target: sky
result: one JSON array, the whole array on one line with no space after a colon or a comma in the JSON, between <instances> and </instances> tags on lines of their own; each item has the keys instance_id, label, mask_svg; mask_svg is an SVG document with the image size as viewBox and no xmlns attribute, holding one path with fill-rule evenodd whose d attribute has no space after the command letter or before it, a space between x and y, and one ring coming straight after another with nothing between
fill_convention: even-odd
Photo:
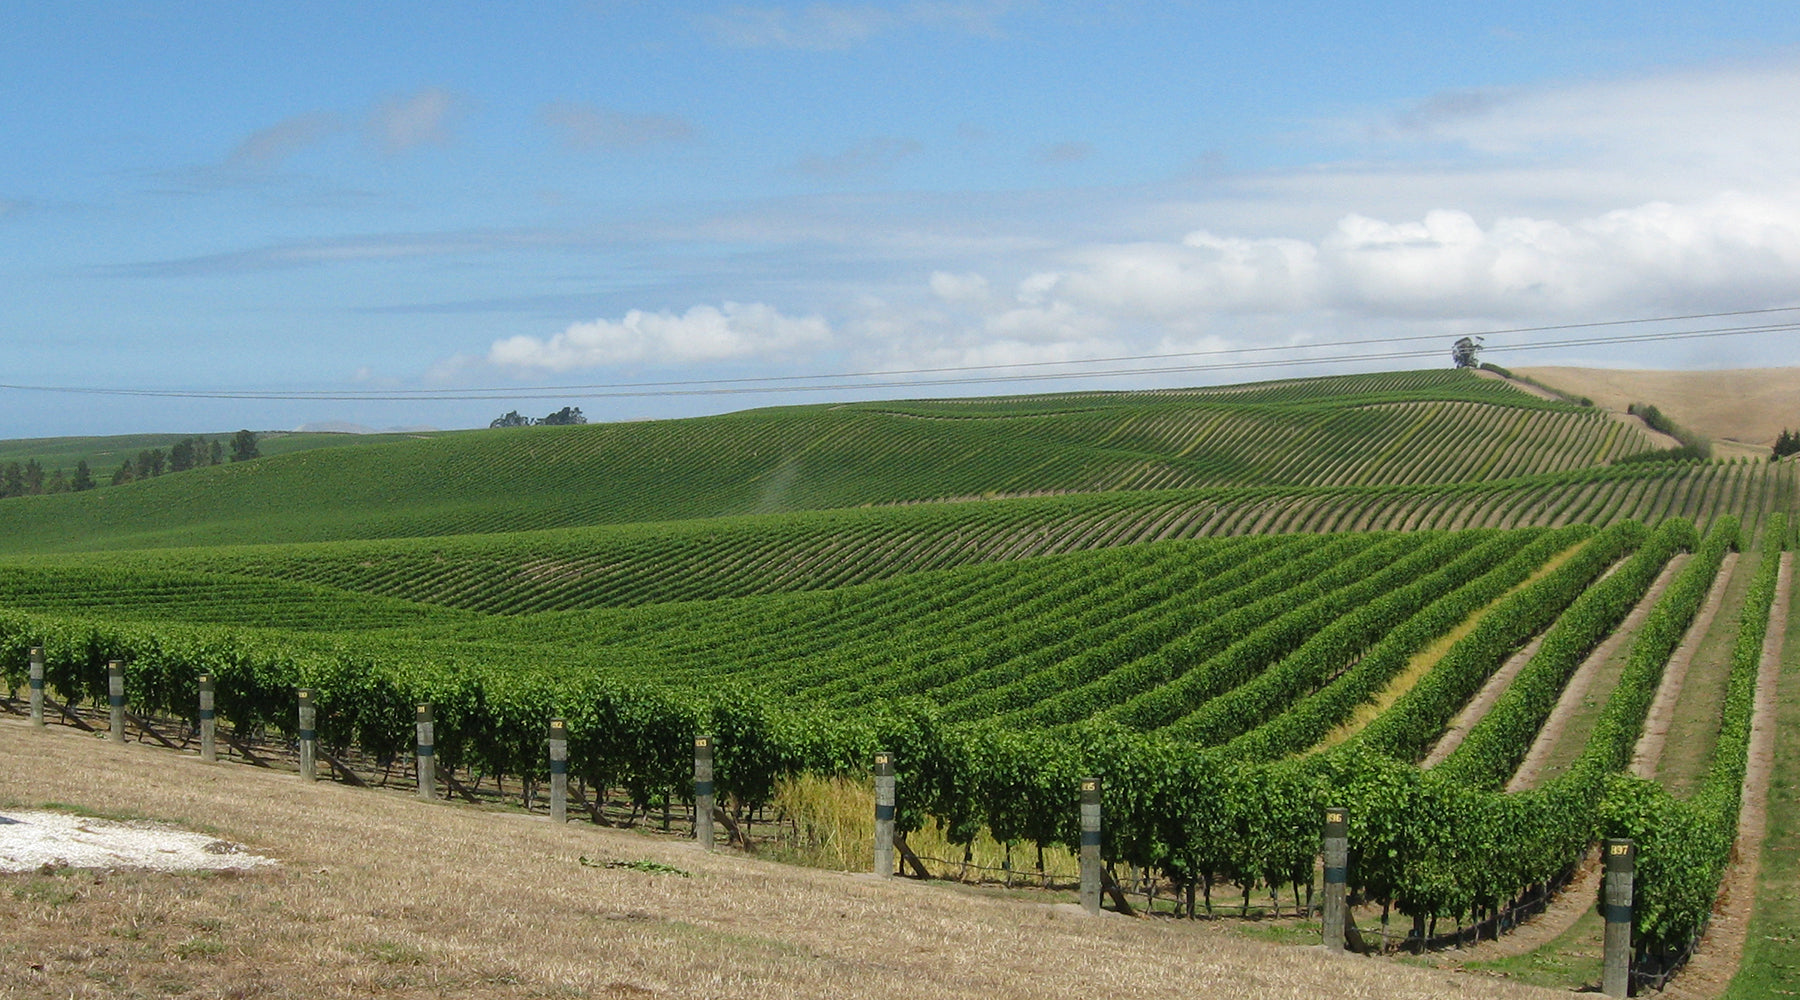
<instances>
[{"instance_id":1,"label":"sky","mask_svg":"<svg viewBox=\"0 0 1800 1000\"><path fill-rule=\"evenodd\" d=\"M1335 372L1448 365L1454 338L1482 333L1489 362L1704 369L1800 364L1799 312L1557 330L1510 331L1800 306L1800 23L1787 3L1084 3L929 0L895 3L33 3L0 3L0 438L312 425L471 427L513 409L535 416L575 404L595 421L671 417L793 402L1229 383ZM1739 328L1760 333L1622 342L1617 337Z\"/></svg>"}]
</instances>

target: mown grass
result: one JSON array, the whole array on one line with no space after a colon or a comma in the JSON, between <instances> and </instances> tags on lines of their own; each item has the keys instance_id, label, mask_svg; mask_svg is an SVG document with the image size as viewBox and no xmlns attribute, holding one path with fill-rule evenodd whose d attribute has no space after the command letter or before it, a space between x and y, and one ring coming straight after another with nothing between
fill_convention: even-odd
<instances>
[{"instance_id":1,"label":"mown grass","mask_svg":"<svg viewBox=\"0 0 1800 1000\"><path fill-rule=\"evenodd\" d=\"M1601 981L1604 961L1602 943L1604 923L1596 907L1591 907L1571 927L1553 940L1525 954L1500 959L1471 961L1461 966L1469 971L1480 972L1532 985L1576 992L1593 991Z\"/></svg>"}]
</instances>

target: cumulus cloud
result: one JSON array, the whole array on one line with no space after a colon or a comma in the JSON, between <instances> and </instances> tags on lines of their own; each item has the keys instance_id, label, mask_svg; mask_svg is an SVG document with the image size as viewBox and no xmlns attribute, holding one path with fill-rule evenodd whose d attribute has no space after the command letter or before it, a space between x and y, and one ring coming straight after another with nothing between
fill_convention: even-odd
<instances>
[{"instance_id":1,"label":"cumulus cloud","mask_svg":"<svg viewBox=\"0 0 1800 1000\"><path fill-rule=\"evenodd\" d=\"M345 124L338 115L327 112L314 112L291 116L274 125L254 132L239 142L228 157L228 162L236 165L258 167L278 167L292 156L316 145L344 130Z\"/></svg>"},{"instance_id":2,"label":"cumulus cloud","mask_svg":"<svg viewBox=\"0 0 1800 1000\"><path fill-rule=\"evenodd\" d=\"M1068 253L1069 267L1029 275L1018 286L1018 302L1043 309L1064 302L1083 312L1124 322L1173 323L1205 316L1260 314L1294 316L1322 310L1345 316L1522 319L1549 314L1640 313L1653 306L1700 307L1792 299L1791 277L1800 267L1800 188L1784 195L1727 193L1686 203L1651 202L1566 221L1521 215L1483 221L1458 208L1434 209L1415 219L1394 221L1353 212L1310 238L1229 235L1198 229L1179 241L1090 245ZM931 289L941 300L956 300L960 289L977 287L978 275L943 274L932 277Z\"/></svg>"},{"instance_id":3,"label":"cumulus cloud","mask_svg":"<svg viewBox=\"0 0 1800 1000\"><path fill-rule=\"evenodd\" d=\"M684 313L629 311L618 321L603 319L573 324L547 339L521 335L493 342L486 361L504 369L563 371L628 363L676 364L719 361L777 354L787 351L824 345L831 340L831 328L820 316L790 317L765 304L725 302L722 307L696 306Z\"/></svg>"},{"instance_id":4,"label":"cumulus cloud","mask_svg":"<svg viewBox=\"0 0 1800 1000\"><path fill-rule=\"evenodd\" d=\"M1199 229L1179 240L1090 245L1066 254L1066 267L1027 274L1004 295L981 273L936 271L928 279L930 296L947 315L888 323L890 348L950 364L1005 364L1191 350L1285 343L1302 356L1313 333L1329 339L1392 332L1467 331L1469 323L1564 321L1743 307L1794 301L1791 276L1800 270L1800 187L1789 193L1727 193L1687 202L1650 202L1564 220L1517 214L1482 220L1458 208L1435 209L1413 219L1385 219L1353 212L1308 237L1230 235Z\"/></svg>"},{"instance_id":5,"label":"cumulus cloud","mask_svg":"<svg viewBox=\"0 0 1800 1000\"><path fill-rule=\"evenodd\" d=\"M939 2L917 2L898 6L816 3L800 8L738 6L697 20L696 25L720 44L738 48L776 48L830 51L849 49L886 32L912 27L957 31L980 35L995 35L1000 18L1014 5L1007 2L969 3Z\"/></svg>"},{"instance_id":6,"label":"cumulus cloud","mask_svg":"<svg viewBox=\"0 0 1800 1000\"><path fill-rule=\"evenodd\" d=\"M991 294L988 279L977 273L954 274L940 271L931 275L929 285L933 293L946 302L961 303L979 303L987 301Z\"/></svg>"},{"instance_id":7,"label":"cumulus cloud","mask_svg":"<svg viewBox=\"0 0 1800 1000\"><path fill-rule=\"evenodd\" d=\"M861 142L839 153L828 156L812 156L802 159L797 165L798 172L822 179L836 179L886 170L922 150L922 144L912 139L888 137L876 137Z\"/></svg>"},{"instance_id":8,"label":"cumulus cloud","mask_svg":"<svg viewBox=\"0 0 1800 1000\"><path fill-rule=\"evenodd\" d=\"M997 341L1041 345L1056 345L1062 349L1088 341L1104 337L1114 326L1108 319L1090 312L1083 312L1067 301L1058 300L1037 304L1023 303L986 317L982 329L987 337Z\"/></svg>"},{"instance_id":9,"label":"cumulus cloud","mask_svg":"<svg viewBox=\"0 0 1800 1000\"><path fill-rule=\"evenodd\" d=\"M462 103L456 96L443 89L429 88L409 96L392 98L381 103L371 112L367 121L368 134L377 147L390 154L402 153L427 145L443 146L453 142L454 127L464 110Z\"/></svg>"},{"instance_id":10,"label":"cumulus cloud","mask_svg":"<svg viewBox=\"0 0 1800 1000\"><path fill-rule=\"evenodd\" d=\"M695 129L689 122L677 117L632 114L575 103L558 102L546 105L540 111L540 117L555 132L566 147L573 149L632 149L656 144L686 141L695 136Z\"/></svg>"}]
</instances>

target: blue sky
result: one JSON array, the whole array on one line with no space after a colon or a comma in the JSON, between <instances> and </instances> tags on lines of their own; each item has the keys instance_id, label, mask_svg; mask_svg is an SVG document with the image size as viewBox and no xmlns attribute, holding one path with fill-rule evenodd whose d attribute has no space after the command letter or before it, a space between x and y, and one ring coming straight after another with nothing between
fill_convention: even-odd
<instances>
[{"instance_id":1,"label":"blue sky","mask_svg":"<svg viewBox=\"0 0 1800 1000\"><path fill-rule=\"evenodd\" d=\"M540 414L572 402L597 419L634 419L827 398L1226 382L1356 368L1352 362L910 389L845 388L819 394L633 396L553 387L907 370L1277 347L1280 353L1199 355L1191 363L1343 358L1342 341L1455 335L1521 327L1800 305L1800 24L1786 4L959 4L6 4L0 57L0 382L24 386L488 398L201 399L0 390L0 437L284 427L333 420L376 426L475 426L510 408ZM1498 363L1712 368L1800 364L1800 333L1549 349L1550 334L1498 334L1487 339ZM1360 367L1414 367L1436 360L1366 360ZM1645 328L1675 332L1727 321L1691 321Z\"/></svg>"}]
</instances>

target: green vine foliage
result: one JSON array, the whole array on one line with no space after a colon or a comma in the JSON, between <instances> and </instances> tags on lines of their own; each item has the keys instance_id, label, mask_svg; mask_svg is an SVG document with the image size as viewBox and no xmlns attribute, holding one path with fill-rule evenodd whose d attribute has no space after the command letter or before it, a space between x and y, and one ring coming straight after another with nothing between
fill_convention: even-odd
<instances>
[{"instance_id":1,"label":"green vine foliage","mask_svg":"<svg viewBox=\"0 0 1800 1000\"><path fill-rule=\"evenodd\" d=\"M1600 820L1605 836L1633 839L1637 844L1637 875L1634 886L1634 937L1639 949L1658 950L1682 946L1703 930L1735 842L1754 711L1755 688L1787 533L1786 518L1777 514L1766 526L1760 557L1739 620L1718 741L1707 776L1690 799L1678 799L1656 784L1621 774L1611 774Z\"/></svg>"},{"instance_id":2,"label":"green vine foliage","mask_svg":"<svg viewBox=\"0 0 1800 1000\"><path fill-rule=\"evenodd\" d=\"M1310 884L1326 805L1350 810L1355 889L1411 915L1454 915L1497 905L1567 868L1602 831L1640 840L1639 935L1655 943L1690 934L1706 911L1735 826L1754 678L1785 522L1775 519L1740 636L1718 758L1704 788L1685 803L1619 775L1665 662L1737 534L1736 522L1721 520L1701 543L1687 521L1515 533L1437 533L1268 542L1244 549L1242 563L1290 561L1304 569L1262 583L1261 571L1236 575L1219 549L1196 549L1222 582L1206 597L1261 610L1238 619L1256 656L1202 619L1175 640L1147 642L1162 658L1082 709L1063 701L1051 727L953 712L899 689L854 711L741 684L683 685L646 681L646 670L528 670L493 660L491 648L290 640L284 633L0 613L0 672L21 680L27 646L47 648L51 686L67 698L101 698L107 660L125 660L132 703L146 711L192 720L199 673L216 677L220 715L234 727L292 733L295 687L317 690L321 739L391 759L410 751L414 706L435 706L442 763L502 774L543 777L545 720L567 718L571 771L595 786L625 789L639 805L691 791L693 735L716 736L715 780L724 799L742 809L765 803L782 774L866 775L876 749L895 754L902 833L936 822L965 843L984 826L1004 842L1078 845L1076 780L1091 775L1104 780L1105 856L1204 884ZM1534 791L1510 795L1498 792L1570 670L1629 610L1673 553L1696 549L1636 640L1627 674L1576 766ZM1415 765L1451 717L1511 651L1548 627L1541 663L1449 764L1427 772ZM1426 644L1486 607L1482 620L1417 685L1357 737L1327 751L1307 751ZM1019 672L994 709L1055 699L1120 665L1110 660L1072 677ZM1155 729L1185 719L1214 746ZM1519 588L1547 558L1578 545L1557 569ZM1232 690L1236 713L1193 711ZM1113 634L1130 645L1149 619L1119 623ZM1126 553L1108 565L1125 574L1146 569Z\"/></svg>"}]
</instances>

